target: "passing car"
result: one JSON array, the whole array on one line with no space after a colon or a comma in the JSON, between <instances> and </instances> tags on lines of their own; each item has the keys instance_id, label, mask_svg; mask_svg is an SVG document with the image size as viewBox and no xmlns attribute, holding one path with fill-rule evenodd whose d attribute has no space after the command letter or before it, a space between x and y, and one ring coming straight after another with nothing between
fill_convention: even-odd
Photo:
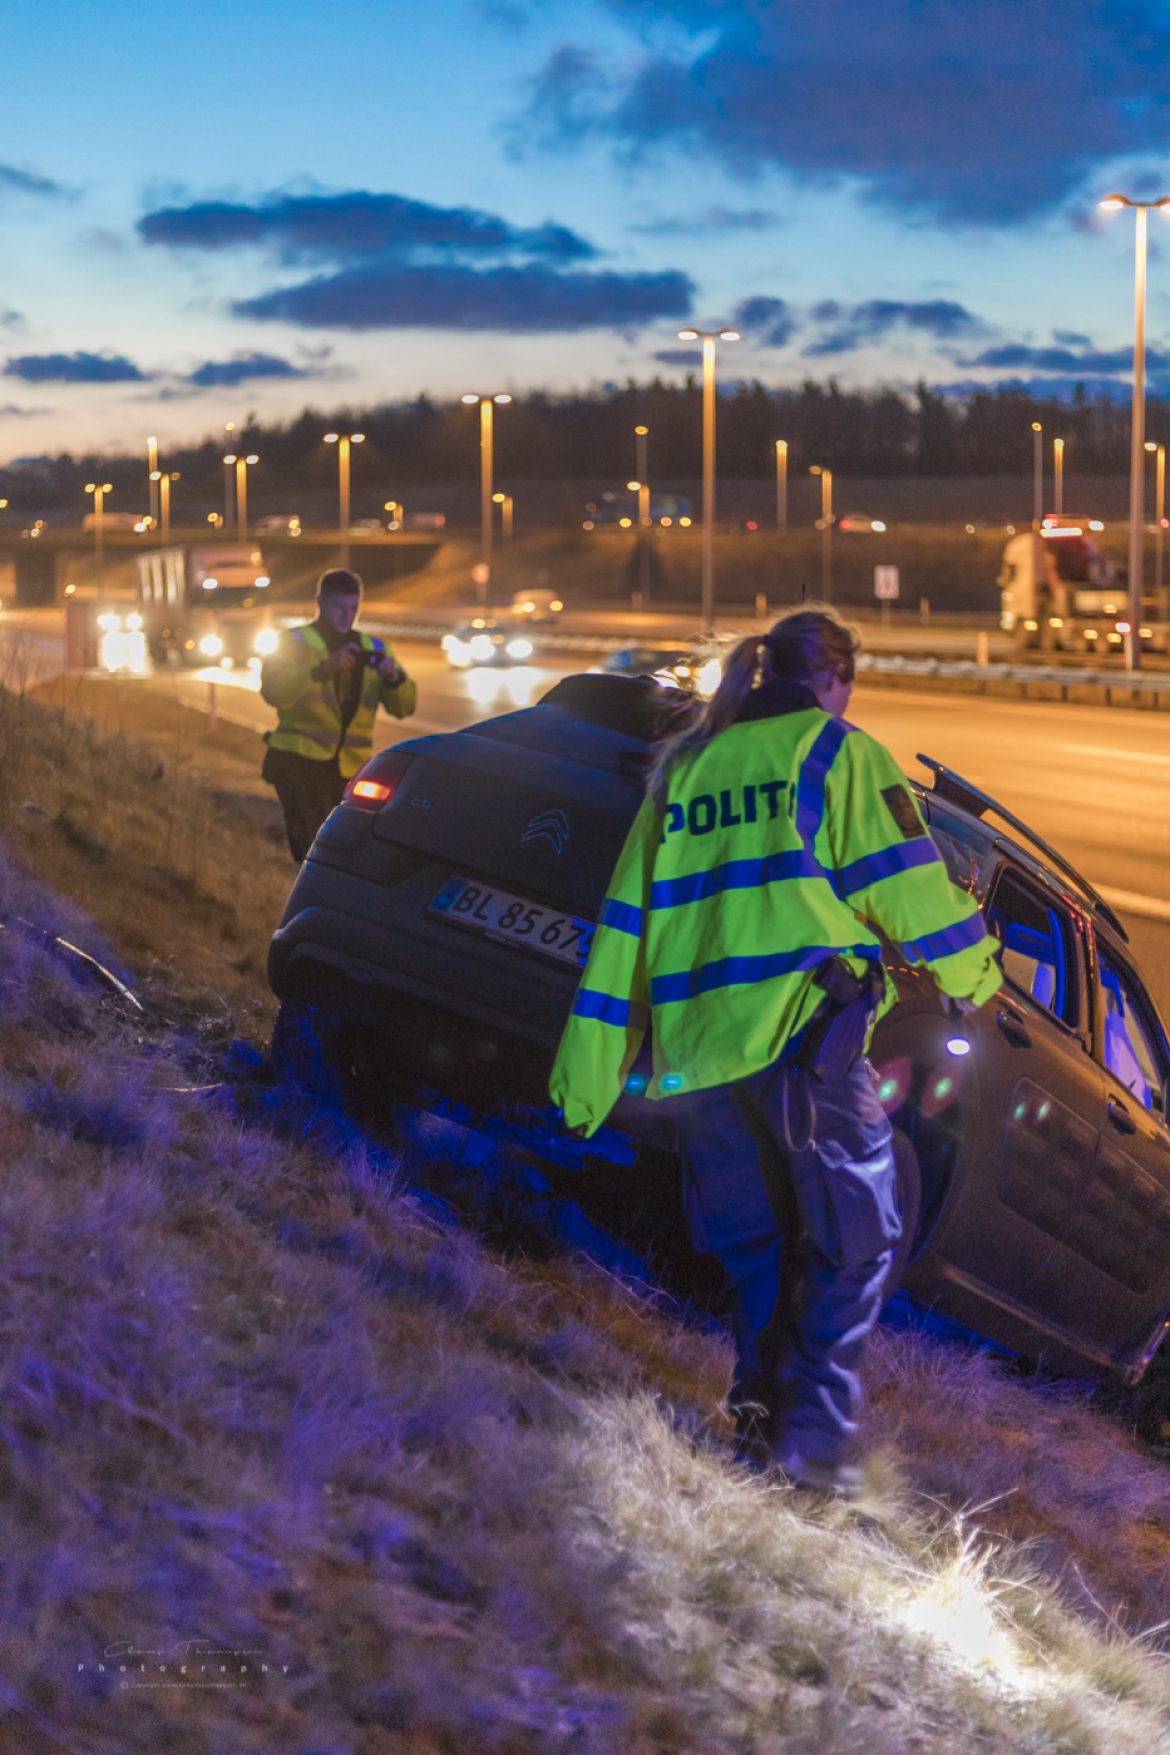
<instances>
[{"instance_id":1,"label":"passing car","mask_svg":"<svg viewBox=\"0 0 1170 1755\"><path fill-rule=\"evenodd\" d=\"M281 535L296 539L302 535L302 522L299 515L291 514L287 515L267 515L256 522L254 528L257 535Z\"/></svg>"},{"instance_id":2,"label":"passing car","mask_svg":"<svg viewBox=\"0 0 1170 1755\"><path fill-rule=\"evenodd\" d=\"M387 533L388 526L381 520L377 518L362 518L351 521L348 530L350 535L365 536L381 536Z\"/></svg>"},{"instance_id":3,"label":"passing car","mask_svg":"<svg viewBox=\"0 0 1170 1755\"><path fill-rule=\"evenodd\" d=\"M506 666L530 663L534 654L534 643L523 627L503 623L491 618L475 618L472 622L460 625L443 635L441 645L451 666L460 669L471 669L484 666Z\"/></svg>"},{"instance_id":4,"label":"passing car","mask_svg":"<svg viewBox=\"0 0 1170 1755\"><path fill-rule=\"evenodd\" d=\"M885 955L901 1001L876 1029L871 1056L894 1133L905 1234L890 1278L911 1297L998 1344L1067 1372L1139 1380L1165 1334L1170 1312L1170 1047L1119 920L1088 882L1004 806L925 756L933 785L910 782L952 879L975 897L1001 947L1004 987L973 1017L955 1019L929 976L887 945ZM407 1076L457 1099L522 1106L555 1135L546 1079L618 852L641 799L651 741L689 700L644 678L593 674L564 678L538 704L447 735L409 739L373 757L323 826L296 880L270 949L269 971L286 1033L307 1018L327 1053L351 1070L364 1063L378 1087ZM673 1163L670 1103L639 1096L642 1058L604 1136ZM659 1216L678 1207L659 1197Z\"/></svg>"},{"instance_id":5,"label":"passing car","mask_svg":"<svg viewBox=\"0 0 1170 1755\"><path fill-rule=\"evenodd\" d=\"M532 622L548 622L554 620L564 609L564 602L559 593L549 588L540 587L517 591L511 599L510 614L518 620L526 620Z\"/></svg>"},{"instance_id":6,"label":"passing car","mask_svg":"<svg viewBox=\"0 0 1170 1755\"><path fill-rule=\"evenodd\" d=\"M884 521L876 519L865 513L857 512L850 512L837 517L836 526L839 531L846 533L885 533L888 527Z\"/></svg>"},{"instance_id":7,"label":"passing car","mask_svg":"<svg viewBox=\"0 0 1170 1755\"><path fill-rule=\"evenodd\" d=\"M715 691L722 673L720 659L713 654L690 648L643 645L634 644L608 653L599 666L600 672L628 676L647 676L665 688L681 688L708 699Z\"/></svg>"}]
</instances>

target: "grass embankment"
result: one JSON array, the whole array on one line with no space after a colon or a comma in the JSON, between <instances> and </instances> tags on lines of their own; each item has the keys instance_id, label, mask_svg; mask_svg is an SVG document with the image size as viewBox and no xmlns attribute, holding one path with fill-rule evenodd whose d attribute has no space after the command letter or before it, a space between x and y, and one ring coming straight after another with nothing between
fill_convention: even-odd
<instances>
[{"instance_id":1,"label":"grass embankment","mask_svg":"<svg viewBox=\"0 0 1170 1755\"><path fill-rule=\"evenodd\" d=\"M0 1747L27 1755L420 1755L573 1751L593 1755L892 1755L965 1751L1146 1755L1168 1746L1170 1666L1157 1649L1169 1605L1167 1472L1075 1397L1030 1388L988 1361L911 1334L883 1330L870 1352L869 1493L860 1511L815 1505L730 1467L720 1406L730 1364L726 1345L586 1261L502 1255L435 1197L484 1146L448 1122L378 1141L271 1081L225 1079L219 1051L234 1018L263 1023L262 948L289 876L271 805L238 792L188 727L155 727L149 747L112 728L79 720L69 705L0 696L0 1097L2 1346L0 1350ZM148 1005L143 1020L87 982L22 919L120 962Z\"/></svg>"}]
</instances>

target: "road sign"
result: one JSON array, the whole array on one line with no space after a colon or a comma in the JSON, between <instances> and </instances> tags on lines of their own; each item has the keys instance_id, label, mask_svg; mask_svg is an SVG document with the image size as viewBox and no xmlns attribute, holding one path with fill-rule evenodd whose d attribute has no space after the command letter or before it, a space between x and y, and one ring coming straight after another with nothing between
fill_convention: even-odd
<instances>
[{"instance_id":1,"label":"road sign","mask_svg":"<svg viewBox=\"0 0 1170 1755\"><path fill-rule=\"evenodd\" d=\"M894 601L899 598L900 590L899 567L891 565L879 565L874 568L874 597L880 601Z\"/></svg>"}]
</instances>

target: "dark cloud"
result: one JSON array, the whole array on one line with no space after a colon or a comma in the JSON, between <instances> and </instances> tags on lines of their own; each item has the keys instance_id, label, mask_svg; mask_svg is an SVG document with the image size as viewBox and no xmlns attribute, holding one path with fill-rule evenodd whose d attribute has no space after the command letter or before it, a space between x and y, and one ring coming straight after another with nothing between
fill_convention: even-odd
<instances>
[{"instance_id":1,"label":"dark cloud","mask_svg":"<svg viewBox=\"0 0 1170 1755\"><path fill-rule=\"evenodd\" d=\"M688 277L678 272L626 274L579 271L557 272L543 265L476 270L459 264L430 267L373 267L324 276L234 304L236 315L304 326L365 330L404 327L534 333L643 324L658 319L683 319L689 314L694 289Z\"/></svg>"},{"instance_id":2,"label":"dark cloud","mask_svg":"<svg viewBox=\"0 0 1170 1755\"><path fill-rule=\"evenodd\" d=\"M155 209L138 220L138 233L147 244L211 251L254 245L270 247L282 262L343 264L372 259L402 262L431 258L495 259L517 257L552 263L573 263L596 257L597 249L569 228L550 222L535 228L519 228L496 216L468 208L443 208L399 195L354 191L331 195L269 194L253 205L206 201Z\"/></svg>"},{"instance_id":3,"label":"dark cloud","mask_svg":"<svg viewBox=\"0 0 1170 1755\"><path fill-rule=\"evenodd\" d=\"M782 298L772 296L756 295L741 302L733 314L733 325L759 345L777 347L786 345L798 326L795 316Z\"/></svg>"},{"instance_id":4,"label":"dark cloud","mask_svg":"<svg viewBox=\"0 0 1170 1755\"><path fill-rule=\"evenodd\" d=\"M68 192L64 186L45 176L7 164L0 164L0 190L46 197L64 197Z\"/></svg>"},{"instance_id":5,"label":"dark cloud","mask_svg":"<svg viewBox=\"0 0 1170 1755\"><path fill-rule=\"evenodd\" d=\"M695 348L676 348L662 350L654 353L652 357L658 363L674 367L699 369L702 365L702 351Z\"/></svg>"},{"instance_id":6,"label":"dark cloud","mask_svg":"<svg viewBox=\"0 0 1170 1755\"><path fill-rule=\"evenodd\" d=\"M198 388L236 386L246 381L258 379L302 379L309 375L305 370L278 356L255 352L224 361L206 361L187 376L186 382Z\"/></svg>"},{"instance_id":7,"label":"dark cloud","mask_svg":"<svg viewBox=\"0 0 1170 1755\"><path fill-rule=\"evenodd\" d=\"M769 229L780 223L780 215L770 208L735 209L719 206L713 206L698 214L664 217L633 225L630 230L638 235L652 237L693 236L698 234L729 233Z\"/></svg>"},{"instance_id":8,"label":"dark cloud","mask_svg":"<svg viewBox=\"0 0 1170 1755\"><path fill-rule=\"evenodd\" d=\"M792 0L609 0L609 10L642 37L643 51L628 73L616 73L573 43L558 48L534 83L515 135L529 144L569 146L603 133L634 154L660 144L715 157L734 172L752 176L770 164L808 180L852 186L870 200L956 225L1014 224L1059 207L1114 159L1163 153L1170 103L1165 77L1166 21L1163 0L964 0L821 0L815 7Z\"/></svg>"},{"instance_id":9,"label":"dark cloud","mask_svg":"<svg viewBox=\"0 0 1170 1755\"><path fill-rule=\"evenodd\" d=\"M828 299L814 306L811 313L815 320L835 325L830 332L804 349L806 357L827 357L847 352L887 337L891 331L901 328L942 341L976 338L987 334L987 326L959 303L949 300L914 301L872 300L848 307Z\"/></svg>"},{"instance_id":10,"label":"dark cloud","mask_svg":"<svg viewBox=\"0 0 1170 1755\"><path fill-rule=\"evenodd\" d=\"M980 393L1012 392L1035 399L1069 402L1080 392L1092 400L1102 397L1116 403L1128 403L1131 394L1129 386L1121 379L1068 374L1030 377L1013 377L992 381L968 378L932 387L940 394L965 399ZM1147 387L1151 395L1170 398L1170 375L1150 377Z\"/></svg>"},{"instance_id":11,"label":"dark cloud","mask_svg":"<svg viewBox=\"0 0 1170 1755\"><path fill-rule=\"evenodd\" d=\"M1058 373L1079 373L1096 376L1107 374L1128 374L1132 371L1133 353L1129 347L1108 350L1054 346L1041 347L1019 343L1009 343L987 349L972 358L961 359L957 363L965 367L1003 370L1028 369ZM1170 370L1170 352L1151 347L1146 350L1147 367L1152 372Z\"/></svg>"},{"instance_id":12,"label":"dark cloud","mask_svg":"<svg viewBox=\"0 0 1170 1755\"><path fill-rule=\"evenodd\" d=\"M5 375L30 383L47 383L51 382L97 384L137 382L149 382L149 376L124 356L77 351L71 354L57 353L10 357L3 370Z\"/></svg>"},{"instance_id":13,"label":"dark cloud","mask_svg":"<svg viewBox=\"0 0 1170 1755\"><path fill-rule=\"evenodd\" d=\"M46 415L52 412L48 407L25 407L11 403L9 404L0 404L0 418L9 419L20 419Z\"/></svg>"},{"instance_id":14,"label":"dark cloud","mask_svg":"<svg viewBox=\"0 0 1170 1755\"><path fill-rule=\"evenodd\" d=\"M1092 345L1090 336L1080 332L1064 330L1053 330L1053 340L1063 346L1075 348L1086 348Z\"/></svg>"},{"instance_id":15,"label":"dark cloud","mask_svg":"<svg viewBox=\"0 0 1170 1755\"><path fill-rule=\"evenodd\" d=\"M14 332L20 332L26 328L26 320L23 314L15 309L6 308L0 310L0 328L4 328Z\"/></svg>"}]
</instances>

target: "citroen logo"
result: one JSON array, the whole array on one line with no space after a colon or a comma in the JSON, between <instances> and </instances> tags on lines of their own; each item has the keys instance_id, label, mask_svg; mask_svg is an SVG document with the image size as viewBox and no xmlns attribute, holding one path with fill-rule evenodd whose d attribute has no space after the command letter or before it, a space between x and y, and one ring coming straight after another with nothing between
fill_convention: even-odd
<instances>
[{"instance_id":1,"label":"citroen logo","mask_svg":"<svg viewBox=\"0 0 1170 1755\"><path fill-rule=\"evenodd\" d=\"M545 837L551 843L556 854L560 855L571 834L570 825L564 812L558 808L540 813L529 822L522 838L522 844Z\"/></svg>"}]
</instances>

